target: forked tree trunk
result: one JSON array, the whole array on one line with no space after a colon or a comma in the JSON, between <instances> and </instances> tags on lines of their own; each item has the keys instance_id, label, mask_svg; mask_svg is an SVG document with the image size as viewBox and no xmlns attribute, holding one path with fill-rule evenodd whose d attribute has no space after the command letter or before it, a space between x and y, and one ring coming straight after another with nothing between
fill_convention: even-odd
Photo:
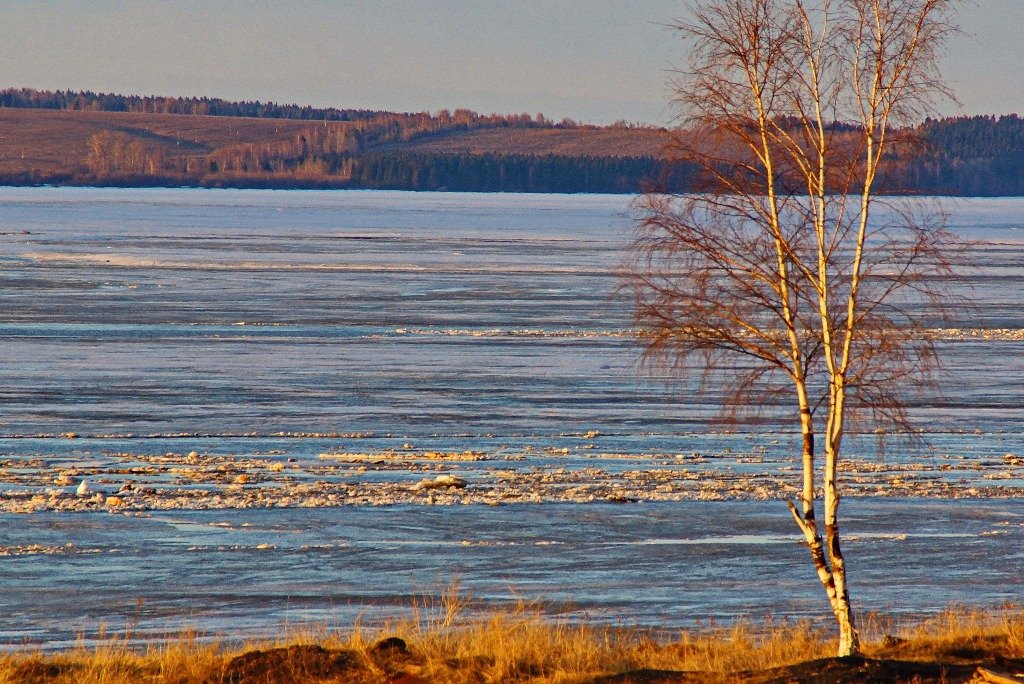
<instances>
[{"instance_id":1,"label":"forked tree trunk","mask_svg":"<svg viewBox=\"0 0 1024 684\"><path fill-rule=\"evenodd\" d=\"M840 544L840 534L838 521L839 495L836 480L835 458L827 458L825 489L825 528L827 545L835 596L833 608L839 629L839 639L838 656L843 657L859 654L859 639L851 606L847 581L845 561Z\"/></svg>"},{"instance_id":2,"label":"forked tree trunk","mask_svg":"<svg viewBox=\"0 0 1024 684\"><path fill-rule=\"evenodd\" d=\"M814 518L805 516L790 502L790 509L804 535L814 565L836 619L839 632L838 657L856 656L861 650L848 588L845 563L840 549L838 525L826 523L825 527L827 547L827 552ZM830 517L826 510L826 521Z\"/></svg>"},{"instance_id":3,"label":"forked tree trunk","mask_svg":"<svg viewBox=\"0 0 1024 684\"><path fill-rule=\"evenodd\" d=\"M839 627L839 641L837 655L842 658L860 654L860 644L851 607L848 593L844 592L840 597L836 617Z\"/></svg>"},{"instance_id":4,"label":"forked tree trunk","mask_svg":"<svg viewBox=\"0 0 1024 684\"><path fill-rule=\"evenodd\" d=\"M813 424L810 418L810 412L801 408L803 453L802 458L804 476L800 510L790 501L789 506L794 519L804 535L812 560L837 622L839 637L837 656L844 657L856 655L861 651L850 599L846 575L845 561L841 551L838 521L838 508L839 500L834 467L836 460L830 449L827 449L825 487L825 540L823 541L815 514L814 505L816 498L814 484L815 460L815 442Z\"/></svg>"}]
</instances>

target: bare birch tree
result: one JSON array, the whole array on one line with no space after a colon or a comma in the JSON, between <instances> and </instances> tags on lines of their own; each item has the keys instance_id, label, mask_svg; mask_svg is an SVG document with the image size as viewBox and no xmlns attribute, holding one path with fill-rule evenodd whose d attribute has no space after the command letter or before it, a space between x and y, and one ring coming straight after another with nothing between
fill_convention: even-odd
<instances>
[{"instance_id":1,"label":"bare birch tree","mask_svg":"<svg viewBox=\"0 0 1024 684\"><path fill-rule=\"evenodd\" d=\"M701 192L679 197L648 195L636 245L637 260L629 277L647 358L664 362L677 371L698 370L704 379L731 382L730 404L761 405L769 394L784 397L799 422L803 448L799 498L788 502L838 623L840 657L858 653L859 643L839 537L840 464L850 420L859 417L905 426L904 390L926 377L936 358L925 328L943 303L937 281L951 269L945 252L949 239L940 219L910 202L888 201L877 193L881 177L894 159L907 123L919 121L936 97L947 94L937 76L937 57L950 28L951 0L709 0L696 2L692 20L675 26L691 44L689 65L679 79L676 92L689 121L676 146L680 156L692 165ZM816 518L816 503L822 507L823 527Z\"/></svg>"}]
</instances>

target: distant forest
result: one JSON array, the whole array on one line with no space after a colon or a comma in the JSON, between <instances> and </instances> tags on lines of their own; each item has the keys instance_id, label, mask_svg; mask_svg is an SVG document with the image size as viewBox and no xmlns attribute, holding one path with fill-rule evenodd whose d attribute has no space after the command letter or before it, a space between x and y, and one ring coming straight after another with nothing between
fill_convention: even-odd
<instances>
[{"instance_id":1,"label":"distant forest","mask_svg":"<svg viewBox=\"0 0 1024 684\"><path fill-rule=\"evenodd\" d=\"M48 183L83 185L152 186L363 188L466 191L632 193L647 190L687 191L696 186L686 164L667 160L663 151L673 135L666 129L620 124L604 127L580 124L570 119L554 122L539 114L486 115L468 110L409 113L228 101L215 98L147 97L72 91L42 91L25 88L0 90L0 183L23 185ZM914 153L898 160L884 185L893 192L971 196L1024 195L1024 118L1013 115L998 117L979 116L928 120L911 132L919 142Z\"/></svg>"},{"instance_id":2,"label":"distant forest","mask_svg":"<svg viewBox=\"0 0 1024 684\"><path fill-rule=\"evenodd\" d=\"M0 92L0 107L84 111L128 112L223 116L308 120L349 121L372 118L385 112L352 109L316 108L309 106L285 105L269 102L233 102L218 98L146 96L95 93L91 91L47 91L25 88L10 88Z\"/></svg>"},{"instance_id":3,"label":"distant forest","mask_svg":"<svg viewBox=\"0 0 1024 684\"><path fill-rule=\"evenodd\" d=\"M479 125L483 126L576 128L581 125L568 118L556 123L539 114L484 115L465 109L458 109L453 112L443 110L435 116L425 113L400 113L378 110L324 108L254 101L229 101L218 98L201 97L149 96L111 94L88 91L50 91L27 88L8 88L0 92L0 107L10 108L171 114L240 117L248 118L343 122L391 119L401 121L422 121L432 118L439 126Z\"/></svg>"},{"instance_id":4,"label":"distant forest","mask_svg":"<svg viewBox=\"0 0 1024 684\"><path fill-rule=\"evenodd\" d=\"M1015 114L1001 117L985 116L962 117L927 121L919 128L920 137L929 145L929 153L908 168L905 184L916 191L928 194L945 194L967 196L1024 196L1024 118Z\"/></svg>"}]
</instances>

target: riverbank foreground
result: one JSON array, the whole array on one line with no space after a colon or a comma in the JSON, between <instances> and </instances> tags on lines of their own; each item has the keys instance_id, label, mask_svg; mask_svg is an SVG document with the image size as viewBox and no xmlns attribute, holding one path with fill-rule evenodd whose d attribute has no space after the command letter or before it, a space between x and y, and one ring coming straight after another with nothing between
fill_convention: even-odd
<instances>
[{"instance_id":1,"label":"riverbank foreground","mask_svg":"<svg viewBox=\"0 0 1024 684\"><path fill-rule=\"evenodd\" d=\"M901 682L954 684L960 682L1024 682L1024 608L1015 606L989 611L953 608L927 620L902 624L874 615L867 620L863 630L867 645L864 658L833 659L833 636L809 623L715 626L669 634L553 622L531 607L471 618L470 603L453 591L433 606L415 607L410 618L374 631L357 624L342 631L293 631L274 643L248 644L241 648L187 633L141 648L118 639L82 641L77 648L59 652L14 651L0 655L0 682L37 683L90 682L97 684L149 682L254 684L332 682L411 684L422 682L519 682L591 684L643 684L683 682Z\"/></svg>"}]
</instances>

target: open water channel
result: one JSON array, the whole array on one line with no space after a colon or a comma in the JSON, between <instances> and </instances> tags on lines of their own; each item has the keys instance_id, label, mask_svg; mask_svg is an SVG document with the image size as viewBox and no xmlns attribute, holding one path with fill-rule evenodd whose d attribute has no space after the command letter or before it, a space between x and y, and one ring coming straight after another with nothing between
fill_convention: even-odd
<instances>
[{"instance_id":1,"label":"open water channel","mask_svg":"<svg viewBox=\"0 0 1024 684\"><path fill-rule=\"evenodd\" d=\"M817 616L828 608L782 502L795 485L794 437L767 418L724 429L712 422L720 395L643 373L617 271L626 262L632 217L629 197L272 191L1 188L0 193L0 644L59 646L98 629L131 630L138 638L187 627L231 637L268 635L283 624L346 626L357 616L407 615L414 596L432 594L454 577L486 606L533 600L566 619L672 628L710 619ZM877 451L874 435L852 438L846 525L853 592L862 609L925 614L954 602L990 604L1024 599L1024 199L947 201L952 229L973 241L970 270L957 274L954 288L971 288L977 304L938 336L946 362L944 390L919 398L910 409L926 439ZM465 489L422 486L438 476L464 480Z\"/></svg>"}]
</instances>

